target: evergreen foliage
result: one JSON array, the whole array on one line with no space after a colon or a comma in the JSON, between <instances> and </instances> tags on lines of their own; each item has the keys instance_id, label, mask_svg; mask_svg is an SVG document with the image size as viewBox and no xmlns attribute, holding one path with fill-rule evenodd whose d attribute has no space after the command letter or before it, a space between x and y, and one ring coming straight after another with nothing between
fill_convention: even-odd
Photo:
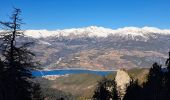
<instances>
[{"instance_id":1,"label":"evergreen foliage","mask_svg":"<svg viewBox=\"0 0 170 100\"><path fill-rule=\"evenodd\" d=\"M141 86L143 87L140 87L137 81L131 81L130 85L128 87L125 95L124 100L170 100L170 54L169 52L169 57L166 62L166 64L167 68L162 68L162 66L156 63L155 62L151 68L150 67L149 73L147 77L147 81Z\"/></svg>"},{"instance_id":2,"label":"evergreen foliage","mask_svg":"<svg viewBox=\"0 0 170 100\"><path fill-rule=\"evenodd\" d=\"M131 79L129 86L127 88L126 93L123 99L124 100L142 100L141 97L141 93L142 87L139 85L138 80L135 80Z\"/></svg>"},{"instance_id":3,"label":"evergreen foliage","mask_svg":"<svg viewBox=\"0 0 170 100\"><path fill-rule=\"evenodd\" d=\"M11 21L7 22L0 22L0 24L3 30L0 34L0 44L1 42L0 48L1 52L0 69L0 100L32 100L33 98L33 88L35 83L32 81L32 77L33 78L31 73L30 70L36 67L36 63L33 60L34 54L26 48L32 43L18 43L19 39L18 38L23 36L23 32L20 28L22 24L23 24L21 19L20 18L21 9L14 8L14 11L11 17L10 16Z\"/></svg>"},{"instance_id":4,"label":"evergreen foliage","mask_svg":"<svg viewBox=\"0 0 170 100\"><path fill-rule=\"evenodd\" d=\"M108 79L104 77L100 82L99 80L97 87L93 96L93 99L96 100L111 100L109 99L115 100L119 100L118 92L116 88L116 84L114 80L112 81L113 80L108 80Z\"/></svg>"}]
</instances>

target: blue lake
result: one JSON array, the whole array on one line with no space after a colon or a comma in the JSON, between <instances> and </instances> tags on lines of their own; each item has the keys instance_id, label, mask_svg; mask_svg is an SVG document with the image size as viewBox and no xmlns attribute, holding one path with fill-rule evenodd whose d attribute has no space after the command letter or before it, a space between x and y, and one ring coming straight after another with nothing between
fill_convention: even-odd
<instances>
[{"instance_id":1,"label":"blue lake","mask_svg":"<svg viewBox=\"0 0 170 100\"><path fill-rule=\"evenodd\" d=\"M107 75L111 73L114 73L116 71L103 71L89 70L83 70L79 69L81 70L77 69L76 70L72 69L68 70L62 69L64 70L58 70L44 71L32 71L33 76L37 76L38 78L38 76L49 75L59 75L74 74L84 74L85 73L90 74L94 74L103 76Z\"/></svg>"}]
</instances>

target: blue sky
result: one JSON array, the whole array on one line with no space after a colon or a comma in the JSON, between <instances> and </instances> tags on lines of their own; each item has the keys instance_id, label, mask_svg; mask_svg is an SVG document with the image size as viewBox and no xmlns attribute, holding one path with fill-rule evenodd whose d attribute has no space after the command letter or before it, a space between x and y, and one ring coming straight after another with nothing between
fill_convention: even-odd
<instances>
[{"instance_id":1,"label":"blue sky","mask_svg":"<svg viewBox=\"0 0 170 100\"><path fill-rule=\"evenodd\" d=\"M22 13L21 17L26 24L22 27L25 29L46 29L51 30L68 28L72 28L92 26L94 25L96 26L100 26L114 29L117 28L128 26L133 26L138 27L149 26L156 27L164 29L170 29L170 0L0 0L0 20L7 20L7 17L9 17L12 11L12 8L15 7L22 9Z\"/></svg>"}]
</instances>

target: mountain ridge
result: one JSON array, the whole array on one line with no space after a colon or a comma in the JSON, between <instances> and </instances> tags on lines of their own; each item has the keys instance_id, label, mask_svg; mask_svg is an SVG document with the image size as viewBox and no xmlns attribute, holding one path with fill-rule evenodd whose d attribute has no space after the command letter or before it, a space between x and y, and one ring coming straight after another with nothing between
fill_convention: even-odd
<instances>
[{"instance_id":1,"label":"mountain ridge","mask_svg":"<svg viewBox=\"0 0 170 100\"><path fill-rule=\"evenodd\" d=\"M108 32L115 32L115 30L103 28L104 27L98 27L92 26L90 27L74 29L70 29L60 30L58 34L56 31L49 31L45 30L41 31L34 31L29 35L24 36L19 38L17 42L19 43L28 42L32 42L34 43L30 48L36 55L35 61L36 60L40 61L42 67L49 70L58 69L64 69L77 68L81 69L102 70L110 70L122 68L127 68L127 69L131 68L142 67L147 68L151 66L155 62L162 64L166 61L168 51L170 48L169 44L170 42L170 30L163 30L151 27L135 28L137 27L128 27L117 29L116 33L111 34ZM25 34L29 34L30 32L26 30ZM99 37L94 35L99 33Z\"/></svg>"},{"instance_id":2,"label":"mountain ridge","mask_svg":"<svg viewBox=\"0 0 170 100\"><path fill-rule=\"evenodd\" d=\"M127 27L115 29L106 28L102 27L94 26L88 26L90 27L74 28L59 30L50 31L46 30L27 30L25 31L25 35L28 36L35 38L42 38L53 37L53 36L57 37L62 36L79 35L93 37L106 37L110 35L126 36L130 36L131 35L132 37L139 36L146 38L151 35L151 36L155 34L168 35L170 35L170 29L161 29L153 27L148 27L146 26L141 28L137 27Z\"/></svg>"}]
</instances>

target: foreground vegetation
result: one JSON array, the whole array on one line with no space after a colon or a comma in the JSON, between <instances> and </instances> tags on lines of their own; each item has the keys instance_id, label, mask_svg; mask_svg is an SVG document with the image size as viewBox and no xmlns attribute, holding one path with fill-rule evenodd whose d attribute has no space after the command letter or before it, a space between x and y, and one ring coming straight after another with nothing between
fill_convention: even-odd
<instances>
[{"instance_id":1,"label":"foreground vegetation","mask_svg":"<svg viewBox=\"0 0 170 100\"><path fill-rule=\"evenodd\" d=\"M40 78L35 78L36 82L40 83L44 94L48 94L49 97L61 97L59 91L63 96L63 98L67 100L67 97L70 96L72 97L70 98L74 98L77 100L82 100L91 99L93 96L96 91L97 93L97 88L99 89L100 86L98 85L104 82L104 80L110 82L110 85L108 86L112 86L113 79L115 78L116 74L117 73L112 73L104 77L92 74L74 74L66 76L58 77L57 79L53 80L49 80L39 77ZM146 80L146 74L148 74L149 70L150 69L137 68L128 70L127 71L131 77L135 79L139 79L142 83ZM46 89L50 90L52 89L54 91L58 91L58 93L56 92L53 93L49 91L43 91ZM55 94L57 96L52 96ZM44 87L45 89L43 89Z\"/></svg>"},{"instance_id":2,"label":"foreground vegetation","mask_svg":"<svg viewBox=\"0 0 170 100\"><path fill-rule=\"evenodd\" d=\"M23 23L19 16L21 12L20 9L18 9L14 8L14 11L10 18L12 20L8 22L0 22L0 24L2 28L4 31L0 33L0 53L1 51L0 58L0 100L27 100L38 99L42 99L40 95L39 85L31 80L33 79L30 69L35 69L37 64L33 61L34 55L27 47L32 43L26 43L18 44L17 39L18 38L23 36L23 33L20 28L22 23Z\"/></svg>"},{"instance_id":3,"label":"foreground vegetation","mask_svg":"<svg viewBox=\"0 0 170 100\"><path fill-rule=\"evenodd\" d=\"M123 98L123 100L170 100L170 54L169 52L169 57L166 62L166 68L162 68L162 66L156 63L154 63L150 69L148 74L143 74L148 72L147 71L146 69L133 69L127 72L131 75L129 76L134 76L136 77L131 77L131 80L129 84L127 84L127 88L124 97L120 97L118 89L114 89L116 88L116 84L114 84L114 78L112 81L112 85L110 85L110 81L106 80L102 80L98 86L94 95L93 98L97 100L110 100L108 99L112 98L112 100L120 100L120 98ZM112 90L108 90L108 87L112 87Z\"/></svg>"}]
</instances>

